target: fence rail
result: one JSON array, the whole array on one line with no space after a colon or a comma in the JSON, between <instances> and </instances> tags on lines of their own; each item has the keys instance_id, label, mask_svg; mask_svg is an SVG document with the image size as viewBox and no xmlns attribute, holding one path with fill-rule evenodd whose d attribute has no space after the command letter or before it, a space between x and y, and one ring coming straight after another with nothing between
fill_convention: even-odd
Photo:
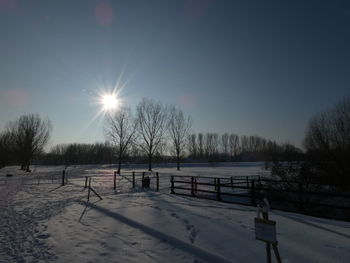
<instances>
[{"instance_id":1,"label":"fence rail","mask_svg":"<svg viewBox=\"0 0 350 263\"><path fill-rule=\"evenodd\" d=\"M173 175L170 179L170 192L173 194L178 194L233 203L256 206L263 198L267 197L271 203L271 207L276 209L297 212L331 218L346 220L350 220L350 195L348 194L334 192L333 186L327 185L320 185L313 183L304 185L303 183L294 181L283 181L273 180L256 177L237 178L233 177L228 178L218 177L178 176Z\"/></svg>"},{"instance_id":2,"label":"fence rail","mask_svg":"<svg viewBox=\"0 0 350 263\"><path fill-rule=\"evenodd\" d=\"M137 172L134 171L130 172L124 172L118 175L126 178L131 178L132 188L135 188L137 183L137 178L141 179L141 186L144 187L145 185L145 180L148 176L149 178L149 183L151 183L150 177L154 178L154 176L156 180L154 188L157 190L155 191L159 191L159 173L157 172ZM150 187L153 185L151 184L148 186Z\"/></svg>"}]
</instances>

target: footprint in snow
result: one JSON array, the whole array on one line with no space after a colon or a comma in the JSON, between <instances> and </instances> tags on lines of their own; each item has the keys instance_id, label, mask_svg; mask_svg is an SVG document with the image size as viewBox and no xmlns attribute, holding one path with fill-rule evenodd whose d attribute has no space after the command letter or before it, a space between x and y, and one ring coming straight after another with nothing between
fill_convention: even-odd
<instances>
[{"instance_id":1,"label":"footprint in snow","mask_svg":"<svg viewBox=\"0 0 350 263\"><path fill-rule=\"evenodd\" d=\"M194 225L190 223L187 219L182 219L183 224L185 225L186 229L189 233L189 238L191 243L193 244L195 241L197 236L200 231L196 229ZM174 212L173 211L170 215L175 218L178 219L180 219L180 216L178 215Z\"/></svg>"},{"instance_id":2,"label":"footprint in snow","mask_svg":"<svg viewBox=\"0 0 350 263\"><path fill-rule=\"evenodd\" d=\"M48 234L43 234L36 237L39 239L46 239L50 237L50 235Z\"/></svg>"},{"instance_id":3,"label":"footprint in snow","mask_svg":"<svg viewBox=\"0 0 350 263\"><path fill-rule=\"evenodd\" d=\"M172 212L173 213L169 214L177 219L179 219L179 217L176 213Z\"/></svg>"},{"instance_id":4,"label":"footprint in snow","mask_svg":"<svg viewBox=\"0 0 350 263\"><path fill-rule=\"evenodd\" d=\"M199 232L199 231L195 229L193 225L192 226L192 227L190 231L190 237L189 237L192 244L194 243L197 236Z\"/></svg>"}]
</instances>

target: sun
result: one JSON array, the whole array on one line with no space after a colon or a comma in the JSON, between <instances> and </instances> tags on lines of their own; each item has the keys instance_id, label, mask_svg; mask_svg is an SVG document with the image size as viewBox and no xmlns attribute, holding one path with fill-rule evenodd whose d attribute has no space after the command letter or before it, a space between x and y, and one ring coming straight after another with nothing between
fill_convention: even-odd
<instances>
[{"instance_id":1,"label":"sun","mask_svg":"<svg viewBox=\"0 0 350 263\"><path fill-rule=\"evenodd\" d=\"M101 98L101 103L103 106L103 110L105 111L109 111L117 109L119 105L119 102L115 94L103 94Z\"/></svg>"}]
</instances>

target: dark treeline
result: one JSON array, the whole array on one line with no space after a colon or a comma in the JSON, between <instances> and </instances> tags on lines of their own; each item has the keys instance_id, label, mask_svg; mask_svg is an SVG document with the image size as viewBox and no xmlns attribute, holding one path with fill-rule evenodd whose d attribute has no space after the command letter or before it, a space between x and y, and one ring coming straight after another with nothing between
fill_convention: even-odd
<instances>
[{"instance_id":1,"label":"dark treeline","mask_svg":"<svg viewBox=\"0 0 350 263\"><path fill-rule=\"evenodd\" d=\"M223 162L234 161L260 161L275 162L284 161L289 162L301 160L303 157L303 152L296 147L290 144L282 144L256 136L241 136L225 133L221 135L214 133L199 133L197 134L192 134L188 136L187 150L182 158L182 162ZM68 144L60 144L53 147L50 151L39 158L36 163L60 165L95 164L109 164L116 163L117 157L117 148L112 143L106 142L105 143L83 144L76 143ZM137 145L133 145L126 153L124 157L124 162L133 163L145 163L148 161L147 156ZM175 162L176 158L171 155L171 147L167 144L163 144L154 157L154 162Z\"/></svg>"},{"instance_id":2,"label":"dark treeline","mask_svg":"<svg viewBox=\"0 0 350 263\"><path fill-rule=\"evenodd\" d=\"M91 144L74 143L70 144L60 144L52 148L48 153L40 157L42 163L47 164L61 165L92 164L98 164L113 163L115 160L115 150L113 146L109 143L97 143Z\"/></svg>"},{"instance_id":3,"label":"dark treeline","mask_svg":"<svg viewBox=\"0 0 350 263\"><path fill-rule=\"evenodd\" d=\"M91 144L83 143L61 144L54 146L48 153L42 154L33 162L37 164L54 165L64 165L69 166L69 165L92 164L116 164L118 153L118 148L110 142L106 142L104 143L97 143ZM129 163L147 163L147 156L134 145L124 156L123 161ZM157 152L154 158L155 162L168 162L172 160L171 157L164 155L160 152Z\"/></svg>"},{"instance_id":4,"label":"dark treeline","mask_svg":"<svg viewBox=\"0 0 350 263\"><path fill-rule=\"evenodd\" d=\"M263 161L270 162L285 161L289 162L302 160L303 156L303 152L298 148L288 143L283 144L257 136L247 136L245 135L241 136L231 133L232 134L226 133L220 135L216 133L200 133L189 135L188 141L188 159L192 160L209 161Z\"/></svg>"}]
</instances>

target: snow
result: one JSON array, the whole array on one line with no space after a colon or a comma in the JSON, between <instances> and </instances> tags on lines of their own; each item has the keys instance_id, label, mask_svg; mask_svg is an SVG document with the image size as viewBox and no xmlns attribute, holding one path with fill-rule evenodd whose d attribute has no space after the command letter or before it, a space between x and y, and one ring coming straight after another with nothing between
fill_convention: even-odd
<instances>
[{"instance_id":1,"label":"snow","mask_svg":"<svg viewBox=\"0 0 350 263\"><path fill-rule=\"evenodd\" d=\"M118 177L115 191L112 180L115 167L106 165L97 166L93 165L71 167L67 167L68 185L60 187L63 166L48 167L44 166L34 167L31 174L21 173L16 166L0 169L0 262L166 262L266 262L265 243L255 240L254 227L254 217L256 217L256 208L247 206L219 202L169 194L169 175L199 175L206 176L265 175L261 163L240 164L191 164L185 165L181 171L176 171L174 165L165 165L154 168L160 173L160 191L137 189L131 189L130 177ZM322 219L304 215L273 210L269 218L276 221L278 247L283 262L350 262L350 222ZM90 202L87 202L87 190L83 188L86 175L93 175L92 187L103 196L103 201L91 193ZM146 166L129 166L123 167L129 171L144 171ZM138 176L137 187L141 183ZM10 173L14 176L6 177Z\"/></svg>"}]
</instances>

